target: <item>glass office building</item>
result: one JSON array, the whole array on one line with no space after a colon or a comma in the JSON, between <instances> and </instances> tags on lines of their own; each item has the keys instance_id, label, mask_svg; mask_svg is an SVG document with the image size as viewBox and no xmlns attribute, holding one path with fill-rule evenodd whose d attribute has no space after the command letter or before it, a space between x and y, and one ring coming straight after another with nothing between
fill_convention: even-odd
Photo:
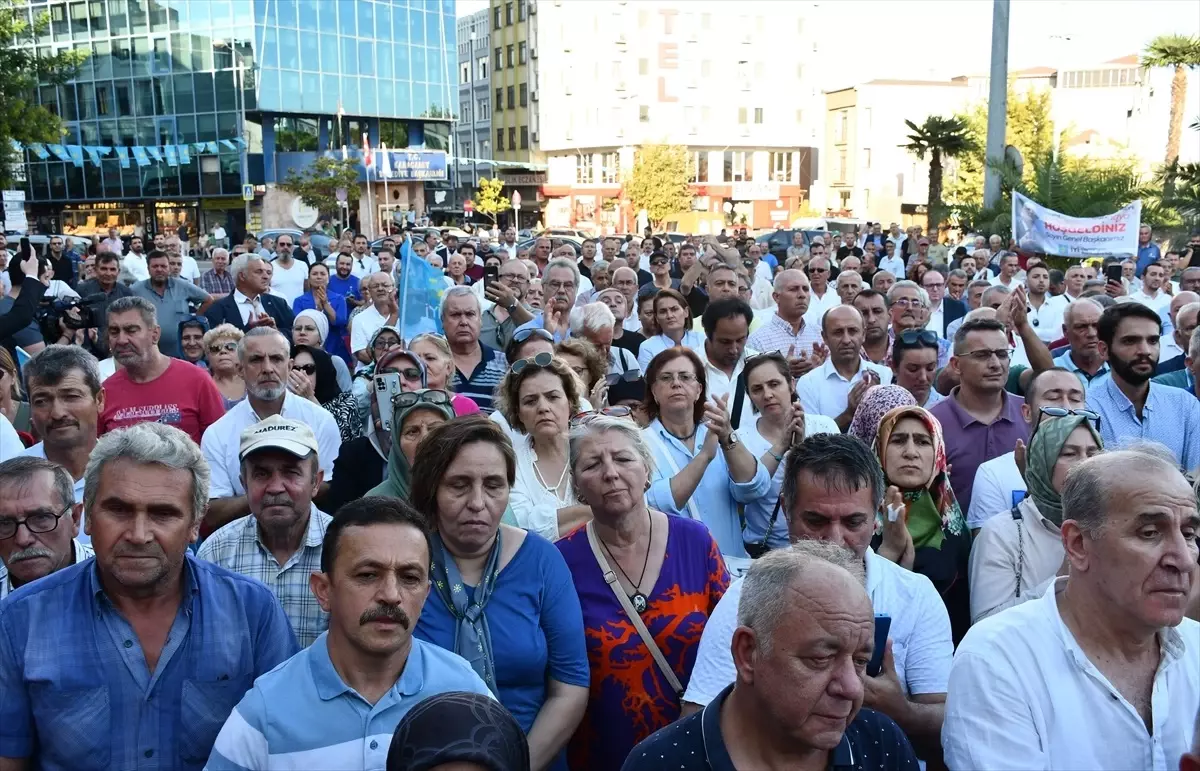
<instances>
[{"instance_id":1,"label":"glass office building","mask_svg":"<svg viewBox=\"0 0 1200 771\"><path fill-rule=\"evenodd\" d=\"M140 226L148 232L171 232L180 226L207 231L218 221L237 232L246 226L243 184L261 186L280 181L282 168L294 168L312 154L341 146L362 147L362 135L393 148L447 149L456 50L454 0L30 0L22 6L32 20L45 13L50 21L37 40L38 50L79 49L90 54L77 76L63 86L40 86L36 98L62 118L66 133L61 144L99 150L63 160L56 154L26 152L26 192L30 221L39 231L90 234L115 226L127 233ZM139 164L138 151L149 151L150 164ZM189 149L185 163L179 145Z\"/></svg>"}]
</instances>

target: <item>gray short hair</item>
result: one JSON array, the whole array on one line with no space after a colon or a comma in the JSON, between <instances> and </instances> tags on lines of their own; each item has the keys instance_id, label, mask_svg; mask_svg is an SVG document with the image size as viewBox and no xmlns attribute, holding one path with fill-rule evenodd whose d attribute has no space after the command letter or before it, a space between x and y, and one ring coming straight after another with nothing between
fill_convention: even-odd
<instances>
[{"instance_id":1,"label":"gray short hair","mask_svg":"<svg viewBox=\"0 0 1200 771\"><path fill-rule=\"evenodd\" d=\"M467 296L471 298L474 303L478 314L482 314L482 307L478 296L469 286L463 285L457 285L446 290L442 297L438 315L444 320L446 306L450 298Z\"/></svg>"},{"instance_id":2,"label":"gray short hair","mask_svg":"<svg viewBox=\"0 0 1200 771\"><path fill-rule=\"evenodd\" d=\"M1107 521L1111 504L1113 488L1124 480L1157 473L1175 474L1184 479L1173 453L1164 446L1149 442L1141 442L1120 450L1101 453L1078 464L1069 471L1061 493L1063 520L1073 520L1094 539L1101 537Z\"/></svg>"},{"instance_id":3,"label":"gray short hair","mask_svg":"<svg viewBox=\"0 0 1200 771\"><path fill-rule=\"evenodd\" d=\"M218 247L213 249L211 255L212 257L216 257L219 254L224 255L227 259L229 256L229 251L222 247Z\"/></svg>"},{"instance_id":4,"label":"gray short hair","mask_svg":"<svg viewBox=\"0 0 1200 771\"><path fill-rule=\"evenodd\" d=\"M107 317L110 318L116 314L134 311L139 314L143 323L150 329L158 326L155 306L150 301L142 297L134 296L126 296L118 299L109 304L107 310Z\"/></svg>"},{"instance_id":5,"label":"gray short hair","mask_svg":"<svg viewBox=\"0 0 1200 771\"><path fill-rule=\"evenodd\" d=\"M0 489L11 491L16 487L27 483L34 474L44 471L52 474L54 490L59 499L59 505L64 507L75 503L74 483L69 472L62 466L46 459L33 456L18 456L0 463Z\"/></svg>"},{"instance_id":6,"label":"gray short hair","mask_svg":"<svg viewBox=\"0 0 1200 771\"><path fill-rule=\"evenodd\" d=\"M249 330L238 340L237 354L239 362L245 363L245 351L248 340L262 337L275 336L279 338L284 344L285 349L290 353L291 348L291 344L287 337L280 331L272 327L262 327L256 327Z\"/></svg>"},{"instance_id":7,"label":"gray short hair","mask_svg":"<svg viewBox=\"0 0 1200 771\"><path fill-rule=\"evenodd\" d=\"M97 493L105 466L115 460L126 459L141 465L161 465L173 470L186 470L192 475L192 517L194 523L202 517L207 507L210 484L210 468L199 447L186 433L172 426L156 423L139 423L127 428L115 430L100 437L88 461L84 476L84 504L86 512L94 510Z\"/></svg>"},{"instance_id":8,"label":"gray short hair","mask_svg":"<svg viewBox=\"0 0 1200 771\"><path fill-rule=\"evenodd\" d=\"M573 273L575 288L577 292L580 286L580 274L577 266L573 259L559 257L551 260L547 264L542 277L548 276L550 269L569 269Z\"/></svg>"},{"instance_id":9,"label":"gray short hair","mask_svg":"<svg viewBox=\"0 0 1200 771\"><path fill-rule=\"evenodd\" d=\"M573 308L569 315L569 326L572 335L583 335L585 331L598 332L604 329L612 329L616 322L615 317L607 305L602 302L597 301Z\"/></svg>"},{"instance_id":10,"label":"gray short hair","mask_svg":"<svg viewBox=\"0 0 1200 771\"><path fill-rule=\"evenodd\" d=\"M253 259L262 259L256 253L244 252L234 258L229 267L229 271L233 276L235 280L241 277L246 273L249 263Z\"/></svg>"},{"instance_id":11,"label":"gray short hair","mask_svg":"<svg viewBox=\"0 0 1200 771\"><path fill-rule=\"evenodd\" d=\"M788 590L801 582L806 572L812 567L826 564L847 572L862 586L865 595L866 574L864 561L847 549L827 541L804 540L793 543L789 548L773 550L752 563L745 576L737 610L737 624L754 630L760 650L770 651L772 635L779 621L795 610Z\"/></svg>"},{"instance_id":12,"label":"gray short hair","mask_svg":"<svg viewBox=\"0 0 1200 771\"><path fill-rule=\"evenodd\" d=\"M905 289L909 289L916 290L921 301L924 307L928 308L931 302L927 291L914 281L905 279L896 281L886 294L887 304L889 308L893 305L894 297L898 290Z\"/></svg>"},{"instance_id":13,"label":"gray short hair","mask_svg":"<svg viewBox=\"0 0 1200 771\"><path fill-rule=\"evenodd\" d=\"M948 271L947 278L965 279L964 280L969 278L964 270L957 268Z\"/></svg>"},{"instance_id":14,"label":"gray short hair","mask_svg":"<svg viewBox=\"0 0 1200 771\"><path fill-rule=\"evenodd\" d=\"M572 486L577 489L576 479L577 475L576 465L582 443L588 439L599 434L611 432L620 434L628 440L645 465L648 477L652 477L655 471L655 461L640 428L634 423L626 419L606 416L599 416L587 423L573 427L569 434L569 457Z\"/></svg>"},{"instance_id":15,"label":"gray short hair","mask_svg":"<svg viewBox=\"0 0 1200 771\"><path fill-rule=\"evenodd\" d=\"M1081 304L1089 305L1097 310L1097 312L1103 312L1103 307L1092 298L1080 298L1069 303L1065 308L1063 313L1065 325L1071 325L1076 307L1085 307Z\"/></svg>"},{"instance_id":16,"label":"gray short hair","mask_svg":"<svg viewBox=\"0 0 1200 771\"><path fill-rule=\"evenodd\" d=\"M36 354L28 361L23 369L23 375L28 385L35 380L46 385L56 385L72 371L79 370L94 398L101 390L101 380L97 358L79 346L55 344L48 346Z\"/></svg>"},{"instance_id":17,"label":"gray short hair","mask_svg":"<svg viewBox=\"0 0 1200 771\"><path fill-rule=\"evenodd\" d=\"M990 286L986 289L981 297L981 305L988 305L988 298L997 294L1001 294L1006 296L1010 294L1012 290L1000 284Z\"/></svg>"},{"instance_id":18,"label":"gray short hair","mask_svg":"<svg viewBox=\"0 0 1200 771\"><path fill-rule=\"evenodd\" d=\"M1200 325L1193 332L1190 338L1188 347L1187 356L1196 361L1200 360Z\"/></svg>"}]
</instances>

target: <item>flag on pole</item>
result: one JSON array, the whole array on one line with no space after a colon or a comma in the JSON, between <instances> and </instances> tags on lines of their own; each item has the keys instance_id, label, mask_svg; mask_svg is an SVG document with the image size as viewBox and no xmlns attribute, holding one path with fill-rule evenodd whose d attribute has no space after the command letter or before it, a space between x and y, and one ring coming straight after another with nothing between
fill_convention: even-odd
<instances>
[{"instance_id":1,"label":"flag on pole","mask_svg":"<svg viewBox=\"0 0 1200 771\"><path fill-rule=\"evenodd\" d=\"M379 169L378 174L385 180L390 179L392 173L389 154L385 143L381 143L379 159Z\"/></svg>"},{"instance_id":2,"label":"flag on pole","mask_svg":"<svg viewBox=\"0 0 1200 771\"><path fill-rule=\"evenodd\" d=\"M403 339L407 341L419 334L427 332L442 333L440 308L442 297L447 288L442 272L420 259L414 257L404 261L400 276L398 321Z\"/></svg>"},{"instance_id":3,"label":"flag on pole","mask_svg":"<svg viewBox=\"0 0 1200 771\"><path fill-rule=\"evenodd\" d=\"M369 142L368 134L365 131L362 135L363 147L362 161L365 169L367 169L369 174L369 170L374 164L371 149Z\"/></svg>"}]
</instances>

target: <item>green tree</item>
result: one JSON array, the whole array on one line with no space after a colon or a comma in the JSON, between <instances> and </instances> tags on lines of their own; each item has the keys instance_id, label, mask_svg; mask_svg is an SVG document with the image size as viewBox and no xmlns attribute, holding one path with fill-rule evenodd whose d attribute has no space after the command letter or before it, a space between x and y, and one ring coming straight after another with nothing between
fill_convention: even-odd
<instances>
[{"instance_id":1,"label":"green tree","mask_svg":"<svg viewBox=\"0 0 1200 771\"><path fill-rule=\"evenodd\" d=\"M1170 164L1176 161L1179 156L1187 91L1188 69L1200 67L1200 37L1174 34L1159 36L1150 42L1143 53L1141 62L1144 67L1159 68L1173 68L1174 72L1171 87L1171 103L1165 163Z\"/></svg>"},{"instance_id":2,"label":"green tree","mask_svg":"<svg viewBox=\"0 0 1200 771\"><path fill-rule=\"evenodd\" d=\"M12 168L24 160L12 147L11 139L24 144L35 143L60 142L64 132L61 121L55 113L36 102L35 93L39 85L60 85L75 75L88 55L83 51L65 50L52 54L44 47L35 52L35 46L41 34L49 25L49 14L41 11L31 24L26 15L27 2L19 6L12 0L0 0L0 185L8 189L13 183Z\"/></svg>"},{"instance_id":3,"label":"green tree","mask_svg":"<svg viewBox=\"0 0 1200 771\"><path fill-rule=\"evenodd\" d=\"M667 219L673 215L688 211L691 207L693 196L689 188L689 154L686 147L678 145L648 144L637 149L633 170L625 184L625 190L635 211L646 210L652 227L656 231L660 231Z\"/></svg>"},{"instance_id":4,"label":"green tree","mask_svg":"<svg viewBox=\"0 0 1200 771\"><path fill-rule=\"evenodd\" d=\"M957 116L946 118L939 116L929 116L920 127L907 119L905 123L911 132L908 137L908 143L900 146L917 155L918 159L924 160L927 152L930 158L928 194L928 224L930 232L935 232L945 210L942 200L943 176L943 159L957 157L969 152L976 146L964 119Z\"/></svg>"},{"instance_id":5,"label":"green tree","mask_svg":"<svg viewBox=\"0 0 1200 771\"><path fill-rule=\"evenodd\" d=\"M315 208L323 214L334 214L340 209L336 194L339 188L346 190L348 206L354 208L360 196L358 161L350 159L345 160L331 156L320 156L298 173L295 169L289 169L285 181L279 185L280 188L299 197L304 203Z\"/></svg>"},{"instance_id":6,"label":"green tree","mask_svg":"<svg viewBox=\"0 0 1200 771\"><path fill-rule=\"evenodd\" d=\"M489 179L485 177L479 179L479 185L474 195L474 210L488 217L495 226L498 214L512 208L509 198L503 193L504 183L500 178Z\"/></svg>"}]
</instances>

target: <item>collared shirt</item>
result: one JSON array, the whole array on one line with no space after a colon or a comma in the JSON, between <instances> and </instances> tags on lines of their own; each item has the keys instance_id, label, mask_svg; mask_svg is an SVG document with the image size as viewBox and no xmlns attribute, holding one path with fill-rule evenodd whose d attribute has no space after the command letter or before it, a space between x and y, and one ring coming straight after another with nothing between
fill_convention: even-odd
<instances>
[{"instance_id":1,"label":"collared shirt","mask_svg":"<svg viewBox=\"0 0 1200 771\"><path fill-rule=\"evenodd\" d=\"M658 771L667 769L685 771L738 771L732 760L721 730L721 708L734 686L730 685L703 710L680 720L655 733L634 747L621 771ZM848 725L839 743L828 755L827 767L831 771L853 771L859 769L886 771L918 771L918 762L907 736L888 716L863 707Z\"/></svg>"},{"instance_id":2,"label":"collared shirt","mask_svg":"<svg viewBox=\"0 0 1200 771\"><path fill-rule=\"evenodd\" d=\"M251 321L261 317L267 315L258 296L251 298L240 291L235 289L234 294L234 300L240 313L243 325L248 325Z\"/></svg>"},{"instance_id":3,"label":"collared shirt","mask_svg":"<svg viewBox=\"0 0 1200 771\"><path fill-rule=\"evenodd\" d=\"M1029 426L1020 411L1024 398L1002 391L1003 405L999 414L991 424L981 423L962 408L957 399L961 387L954 387L950 396L934 406L930 411L940 421L945 441L948 462L951 466L951 484L956 499L960 502L970 502L976 471L982 463L1012 450L1018 438L1028 445L1029 437Z\"/></svg>"},{"instance_id":4,"label":"collared shirt","mask_svg":"<svg viewBox=\"0 0 1200 771\"><path fill-rule=\"evenodd\" d=\"M372 303L359 308L359 312L350 319L351 335L351 353L357 353L367 349L370 345L373 337L377 331L388 323L389 317L385 316L378 311ZM400 323L398 313L396 323ZM359 362L358 367L366 366Z\"/></svg>"},{"instance_id":5,"label":"collared shirt","mask_svg":"<svg viewBox=\"0 0 1200 771\"><path fill-rule=\"evenodd\" d=\"M44 442L38 442L17 455L46 459ZM73 488L75 503L83 503L84 499L84 481L82 477L74 481ZM84 524L86 517L86 511L81 518L77 538L82 544L90 544L90 537L84 531Z\"/></svg>"},{"instance_id":6,"label":"collared shirt","mask_svg":"<svg viewBox=\"0 0 1200 771\"><path fill-rule=\"evenodd\" d=\"M651 360L659 353L669 348L676 347L676 343L665 335L660 334L646 339L639 348L638 357L638 365L644 373L648 370ZM685 330L683 335L678 345L689 348L704 360L703 352L705 340L704 335L693 330Z\"/></svg>"},{"instance_id":7,"label":"collared shirt","mask_svg":"<svg viewBox=\"0 0 1200 771\"><path fill-rule=\"evenodd\" d=\"M892 643L896 674L908 695L946 693L953 651L949 616L944 603L930 580L922 574L910 571L868 549L864 555L868 593L875 615L885 615L891 618L889 637ZM735 680L736 674L730 646L737 624L737 611L744 581L738 578L732 582L706 623L691 676L683 700L706 706L727 686Z\"/></svg>"},{"instance_id":8,"label":"collared shirt","mask_svg":"<svg viewBox=\"0 0 1200 771\"><path fill-rule=\"evenodd\" d=\"M1047 294L1040 308L1035 308L1031 303L1027 304L1029 322L1034 328L1036 334L1043 342L1050 343L1063 336L1063 315L1068 302L1065 297L1059 296L1055 297Z\"/></svg>"},{"instance_id":9,"label":"collared shirt","mask_svg":"<svg viewBox=\"0 0 1200 771\"><path fill-rule=\"evenodd\" d=\"M991 518L1008 512L1025 497L1027 490L1026 482L1015 461L1015 453L1010 451L979 465L974 478L967 514L967 521L970 529L979 529Z\"/></svg>"},{"instance_id":10,"label":"collared shirt","mask_svg":"<svg viewBox=\"0 0 1200 771\"><path fill-rule=\"evenodd\" d=\"M1173 336L1164 335L1161 339L1160 348L1160 352L1158 360L1161 363L1186 354L1185 350L1178 345Z\"/></svg>"},{"instance_id":11,"label":"collared shirt","mask_svg":"<svg viewBox=\"0 0 1200 771\"><path fill-rule=\"evenodd\" d=\"M228 295L234 292L236 287L233 275L227 270L219 273L213 268L201 274L197 283L199 287L210 294Z\"/></svg>"},{"instance_id":12,"label":"collared shirt","mask_svg":"<svg viewBox=\"0 0 1200 771\"><path fill-rule=\"evenodd\" d=\"M320 564L323 540L332 517L311 504L308 523L300 548L281 566L268 548L263 544L257 519L253 514L233 521L220 528L201 544L197 556L233 571L256 579L267 585L280 602L301 647L309 647L328 626L328 613L322 610L309 586L310 575L321 570Z\"/></svg>"},{"instance_id":13,"label":"collared shirt","mask_svg":"<svg viewBox=\"0 0 1200 771\"><path fill-rule=\"evenodd\" d=\"M1151 297L1144 289L1129 294L1129 300L1138 302L1150 308L1156 312L1161 313L1165 310L1169 310L1170 304L1173 298L1160 288L1155 295Z\"/></svg>"},{"instance_id":14,"label":"collared shirt","mask_svg":"<svg viewBox=\"0 0 1200 771\"><path fill-rule=\"evenodd\" d=\"M877 263L879 270L886 271L890 273L899 280L903 279L906 273L903 259L895 252L893 257L877 257Z\"/></svg>"},{"instance_id":15,"label":"collared shirt","mask_svg":"<svg viewBox=\"0 0 1200 771\"><path fill-rule=\"evenodd\" d=\"M1172 451L1183 468L1191 469L1200 463L1200 402L1190 392L1151 381L1140 419L1132 402L1121 391L1113 378L1109 377L1087 391L1087 406L1101 415L1099 430L1106 450L1118 449L1122 445L1141 440L1150 440L1164 445Z\"/></svg>"},{"instance_id":16,"label":"collared shirt","mask_svg":"<svg viewBox=\"0 0 1200 771\"><path fill-rule=\"evenodd\" d=\"M535 316L529 321L517 328L516 332L535 329L545 329L544 310L538 310ZM552 333L554 338L555 343L561 342L571 336L569 328L565 329L556 330ZM638 327L640 330L640 322Z\"/></svg>"},{"instance_id":17,"label":"collared shirt","mask_svg":"<svg viewBox=\"0 0 1200 771\"><path fill-rule=\"evenodd\" d=\"M239 702L218 735L206 771L265 771L271 769L384 769L393 732L404 715L423 699L442 693L460 691L491 695L485 684L462 657L414 637L397 681L373 706L341 679L331 660L326 635L321 635L315 642L275 670L260 678Z\"/></svg>"},{"instance_id":18,"label":"collared shirt","mask_svg":"<svg viewBox=\"0 0 1200 771\"><path fill-rule=\"evenodd\" d=\"M743 371L746 359L757 354L753 349L745 348L741 357L736 363L732 375L713 365L708 359L705 345L701 345L697 353L704 364L705 368L707 387L707 396L712 399L721 396L728 398L728 407L731 419L737 417L733 414L737 383ZM744 422L753 411L748 394L743 399L741 419L737 421L737 425L744 425Z\"/></svg>"},{"instance_id":19,"label":"collared shirt","mask_svg":"<svg viewBox=\"0 0 1200 771\"><path fill-rule=\"evenodd\" d=\"M1032 498L1025 498L1016 507L1020 519L1013 518L1011 511L990 518L974 539L969 560L969 574L971 621L975 623L1008 608L1041 596L1063 565L1064 553L1060 528L1043 516Z\"/></svg>"},{"instance_id":20,"label":"collared shirt","mask_svg":"<svg viewBox=\"0 0 1200 771\"><path fill-rule=\"evenodd\" d=\"M892 382L892 372L888 367L859 359L857 371L849 378L842 376L837 370L831 358L827 358L824 363L800 377L796 383L796 391L806 412L828 416L835 419L847 409L849 394L854 385L861 381L868 370L875 373L880 377L880 384L887 385Z\"/></svg>"},{"instance_id":21,"label":"collared shirt","mask_svg":"<svg viewBox=\"0 0 1200 771\"><path fill-rule=\"evenodd\" d=\"M480 343L481 355L480 360L471 373L465 375L455 366L453 381L453 389L455 393L467 396L474 400L485 414L491 414L495 409L495 390L507 373L509 365L503 352Z\"/></svg>"},{"instance_id":22,"label":"collared shirt","mask_svg":"<svg viewBox=\"0 0 1200 771\"><path fill-rule=\"evenodd\" d=\"M380 272L379 264L375 257L368 252L364 255L352 254L352 262L351 275L361 280L365 276Z\"/></svg>"},{"instance_id":23,"label":"collared shirt","mask_svg":"<svg viewBox=\"0 0 1200 771\"><path fill-rule=\"evenodd\" d=\"M1074 372L1085 381L1085 387L1090 387L1094 381L1098 380L1109 373L1109 366L1107 362L1103 362L1099 370L1094 374L1089 374L1078 366L1073 359L1069 347L1067 351L1054 358L1054 365L1068 370Z\"/></svg>"},{"instance_id":24,"label":"collared shirt","mask_svg":"<svg viewBox=\"0 0 1200 771\"><path fill-rule=\"evenodd\" d=\"M113 253L120 257L124 255L124 243L122 239L118 237L116 238L106 238L100 242L98 249L102 251L108 251Z\"/></svg>"},{"instance_id":25,"label":"collared shirt","mask_svg":"<svg viewBox=\"0 0 1200 771\"><path fill-rule=\"evenodd\" d=\"M1058 602L1069 578L1059 578L1041 598L1000 613L972 627L958 647L952 668L941 737L947 765L950 769L1019 768L1024 769L1177 769L1181 755L1189 749L1200 693L1200 624L1185 617L1178 626L1157 631L1161 659L1154 677L1150 708L1152 723L1149 731L1136 709L1090 660L1063 620Z\"/></svg>"},{"instance_id":26,"label":"collared shirt","mask_svg":"<svg viewBox=\"0 0 1200 771\"><path fill-rule=\"evenodd\" d=\"M708 527L722 554L746 558L742 535L743 526L737 504L748 503L766 494L771 486L771 478L757 458L754 477L744 482L733 482L723 451L719 450L709 464L689 501L682 506L677 506L670 487L671 478L676 475L701 452L709 429L702 423L695 428L694 452L664 427L657 417L642 432L655 459L655 471L645 499L650 506L664 512L703 521Z\"/></svg>"},{"instance_id":27,"label":"collared shirt","mask_svg":"<svg viewBox=\"0 0 1200 771\"><path fill-rule=\"evenodd\" d=\"M924 404L920 405L924 408L928 409L946 398L946 397L942 395L931 385L929 392Z\"/></svg>"},{"instance_id":28,"label":"collared shirt","mask_svg":"<svg viewBox=\"0 0 1200 771\"><path fill-rule=\"evenodd\" d=\"M502 321L498 320L496 313L496 306L492 304L481 314L481 325L479 338L482 343L498 350L505 350L515 334L517 327L510 314ZM478 286L483 286L483 282L479 282Z\"/></svg>"},{"instance_id":29,"label":"collared shirt","mask_svg":"<svg viewBox=\"0 0 1200 771\"><path fill-rule=\"evenodd\" d=\"M202 770L223 722L254 681L299 650L279 603L263 584L188 555L184 557L180 606L152 673L148 668L138 634L103 590L94 559L65 568L10 594L0 607L0 757L36 758L36 767L48 771L77 771L81 769Z\"/></svg>"},{"instance_id":30,"label":"collared shirt","mask_svg":"<svg viewBox=\"0 0 1200 771\"><path fill-rule=\"evenodd\" d=\"M149 280L139 282L130 287L131 294L148 300L155 306L157 320L160 330L159 350L167 356L180 357L178 324L193 315L189 305L189 300L198 304L205 302L209 299L208 293L185 280L168 277L165 287L161 296Z\"/></svg>"},{"instance_id":31,"label":"collared shirt","mask_svg":"<svg viewBox=\"0 0 1200 771\"><path fill-rule=\"evenodd\" d=\"M834 286L829 284L823 297L818 296L815 291L811 291L809 305L805 315L806 322L819 329L825 312L840 305L841 300Z\"/></svg>"},{"instance_id":32,"label":"collared shirt","mask_svg":"<svg viewBox=\"0 0 1200 771\"><path fill-rule=\"evenodd\" d=\"M811 355L815 346L823 343L819 326L803 320L799 332L793 332L791 324L780 317L778 313L774 313L761 327L750 335L747 342L748 346L760 352L780 352L786 355L798 356L802 353Z\"/></svg>"},{"instance_id":33,"label":"collared shirt","mask_svg":"<svg viewBox=\"0 0 1200 771\"><path fill-rule=\"evenodd\" d=\"M91 547L82 543L78 538L72 540L74 555L72 565L81 563L92 557L94 553ZM0 562L0 600L2 600L15 590L11 583L11 579L6 565Z\"/></svg>"},{"instance_id":34,"label":"collared shirt","mask_svg":"<svg viewBox=\"0 0 1200 771\"><path fill-rule=\"evenodd\" d=\"M210 466L211 476L209 498L214 499L245 495L245 489L240 480L240 461L238 456L242 431L260 422L248 398L237 403L205 431L200 444L201 450ZM332 481L334 464L341 450L341 434L331 414L322 407L289 391L285 393L280 416L306 423L314 431L318 442L318 459L326 481Z\"/></svg>"},{"instance_id":35,"label":"collared shirt","mask_svg":"<svg viewBox=\"0 0 1200 771\"><path fill-rule=\"evenodd\" d=\"M1161 259L1161 252L1159 248L1155 243L1152 242L1144 246L1139 245L1135 273L1138 278L1142 278L1145 268L1157 262Z\"/></svg>"}]
</instances>

